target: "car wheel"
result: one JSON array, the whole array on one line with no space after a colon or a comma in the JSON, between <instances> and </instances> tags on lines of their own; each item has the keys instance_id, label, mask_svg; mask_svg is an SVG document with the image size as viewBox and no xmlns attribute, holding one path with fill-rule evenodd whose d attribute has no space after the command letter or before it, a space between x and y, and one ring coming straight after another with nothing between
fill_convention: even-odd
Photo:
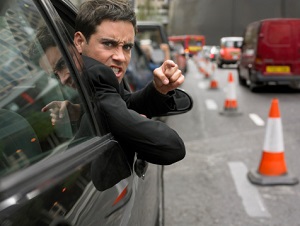
<instances>
[{"instance_id":1,"label":"car wheel","mask_svg":"<svg viewBox=\"0 0 300 226\"><path fill-rule=\"evenodd\" d=\"M257 88L257 85L256 84L251 82L249 86L250 91L252 92L256 92Z\"/></svg>"},{"instance_id":2,"label":"car wheel","mask_svg":"<svg viewBox=\"0 0 300 226\"><path fill-rule=\"evenodd\" d=\"M239 84L243 86L247 86L247 82L246 79L245 79L241 76L239 68L237 68L238 74L238 80Z\"/></svg>"},{"instance_id":3,"label":"car wheel","mask_svg":"<svg viewBox=\"0 0 300 226\"><path fill-rule=\"evenodd\" d=\"M253 76L249 70L249 78L248 82L250 91L252 92L256 92L257 90L258 85L254 80Z\"/></svg>"},{"instance_id":4,"label":"car wheel","mask_svg":"<svg viewBox=\"0 0 300 226\"><path fill-rule=\"evenodd\" d=\"M221 62L218 63L218 68L222 68L223 67L223 63Z\"/></svg>"}]
</instances>

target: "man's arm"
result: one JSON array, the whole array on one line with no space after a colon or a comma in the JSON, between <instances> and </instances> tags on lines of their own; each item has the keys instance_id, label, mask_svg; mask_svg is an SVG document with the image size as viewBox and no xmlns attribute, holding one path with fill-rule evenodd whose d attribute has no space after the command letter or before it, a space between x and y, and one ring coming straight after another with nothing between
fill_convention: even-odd
<instances>
[{"instance_id":1,"label":"man's arm","mask_svg":"<svg viewBox=\"0 0 300 226\"><path fill-rule=\"evenodd\" d=\"M184 158L185 154L185 147L183 142L179 135L172 129L165 124L159 121L154 121L142 116L137 112L128 109L124 100L123 100L118 92L119 86L117 79L111 69L100 64L96 61L91 63L92 59L90 59L88 63L84 62L87 67L88 78L93 90L95 97L95 104L97 105L99 112L95 117L104 117L112 133L120 143L125 145L127 150L136 152L145 160L151 163L163 165L166 165L174 163Z\"/></svg>"},{"instance_id":2,"label":"man's arm","mask_svg":"<svg viewBox=\"0 0 300 226\"><path fill-rule=\"evenodd\" d=\"M172 111L176 109L176 105L174 99L174 95L176 91L171 91L167 94L162 94L156 90L153 83L152 82L147 85L147 86L140 90L132 93L128 91L125 90L124 93L123 99L124 99L126 103L128 108L133 110L141 114L143 114L150 118L164 114L170 111Z\"/></svg>"}]
</instances>

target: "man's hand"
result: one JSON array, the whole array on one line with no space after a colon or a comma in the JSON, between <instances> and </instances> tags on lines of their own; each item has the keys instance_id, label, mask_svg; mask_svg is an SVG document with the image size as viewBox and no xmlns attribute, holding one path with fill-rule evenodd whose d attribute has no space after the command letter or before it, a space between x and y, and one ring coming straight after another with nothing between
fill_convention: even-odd
<instances>
[{"instance_id":1,"label":"man's hand","mask_svg":"<svg viewBox=\"0 0 300 226\"><path fill-rule=\"evenodd\" d=\"M178 65L176 64L171 60L166 60L160 67L155 69L153 73L154 74L154 78L153 82L155 87L157 91L163 94L167 94L168 92L173 90L181 85L184 81L184 77L180 70L178 69Z\"/></svg>"},{"instance_id":2,"label":"man's hand","mask_svg":"<svg viewBox=\"0 0 300 226\"><path fill-rule=\"evenodd\" d=\"M81 112L81 108L79 104L73 104L69 101L53 101L51 102L41 109L42 112L46 112L48 111L50 112L51 120L52 125L57 125L55 124L73 121L77 121L80 117Z\"/></svg>"}]
</instances>

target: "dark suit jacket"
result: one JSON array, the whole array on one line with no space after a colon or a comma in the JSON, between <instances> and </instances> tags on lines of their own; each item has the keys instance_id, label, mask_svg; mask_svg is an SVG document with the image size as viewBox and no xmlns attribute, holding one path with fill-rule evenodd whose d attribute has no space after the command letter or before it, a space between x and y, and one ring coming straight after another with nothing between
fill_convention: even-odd
<instances>
[{"instance_id":1,"label":"dark suit jacket","mask_svg":"<svg viewBox=\"0 0 300 226\"><path fill-rule=\"evenodd\" d=\"M178 133L164 123L159 121L155 121L140 115L141 113L151 117L157 113L167 111L171 105L167 103L170 98L157 92L151 83L143 90L132 94L126 91L120 86L114 73L110 68L91 58L83 56L83 61L85 68L87 77L86 79L91 89L91 93L97 119L101 123L105 122L108 129L118 141L125 152L131 166L134 158L134 153L138 153L139 157L151 163L162 165L168 165L176 162L184 158L185 154L185 147L183 142Z\"/></svg>"}]
</instances>

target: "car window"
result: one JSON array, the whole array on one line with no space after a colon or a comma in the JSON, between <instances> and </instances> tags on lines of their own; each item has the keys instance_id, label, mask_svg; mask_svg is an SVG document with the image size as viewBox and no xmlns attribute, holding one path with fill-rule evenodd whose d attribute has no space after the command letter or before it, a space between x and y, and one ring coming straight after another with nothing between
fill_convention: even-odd
<instances>
[{"instance_id":1,"label":"car window","mask_svg":"<svg viewBox=\"0 0 300 226\"><path fill-rule=\"evenodd\" d=\"M42 45L35 39L39 27L44 26L45 22L32 3L21 4L10 2L6 9L1 9L0 14L0 48L1 52L0 63L0 172L1 175L5 175L27 167L41 160L48 156L67 150L75 141L79 132L79 120L73 120L72 112L68 111L64 112L63 119L61 123L52 124L50 113L54 113L55 109L42 112L42 108L53 101L63 101L67 100L77 104L81 104L81 99L78 91L61 83L52 73L41 68L35 56L32 56L32 49L34 43L35 49L34 53L41 56L45 53ZM76 144L94 136L92 126L86 121L86 129L81 135L80 140L76 139ZM61 65L54 65L68 67L64 55L58 50L62 60ZM46 58L43 62L50 69L54 68ZM81 113L79 117L84 114L84 108L81 108ZM49 39L55 40L50 35Z\"/></svg>"},{"instance_id":2,"label":"car window","mask_svg":"<svg viewBox=\"0 0 300 226\"><path fill-rule=\"evenodd\" d=\"M160 48L160 44L163 43L159 28L146 28L144 29L139 27L138 30L137 36L139 40L151 40L152 42L152 46L154 49L158 49Z\"/></svg>"}]
</instances>

